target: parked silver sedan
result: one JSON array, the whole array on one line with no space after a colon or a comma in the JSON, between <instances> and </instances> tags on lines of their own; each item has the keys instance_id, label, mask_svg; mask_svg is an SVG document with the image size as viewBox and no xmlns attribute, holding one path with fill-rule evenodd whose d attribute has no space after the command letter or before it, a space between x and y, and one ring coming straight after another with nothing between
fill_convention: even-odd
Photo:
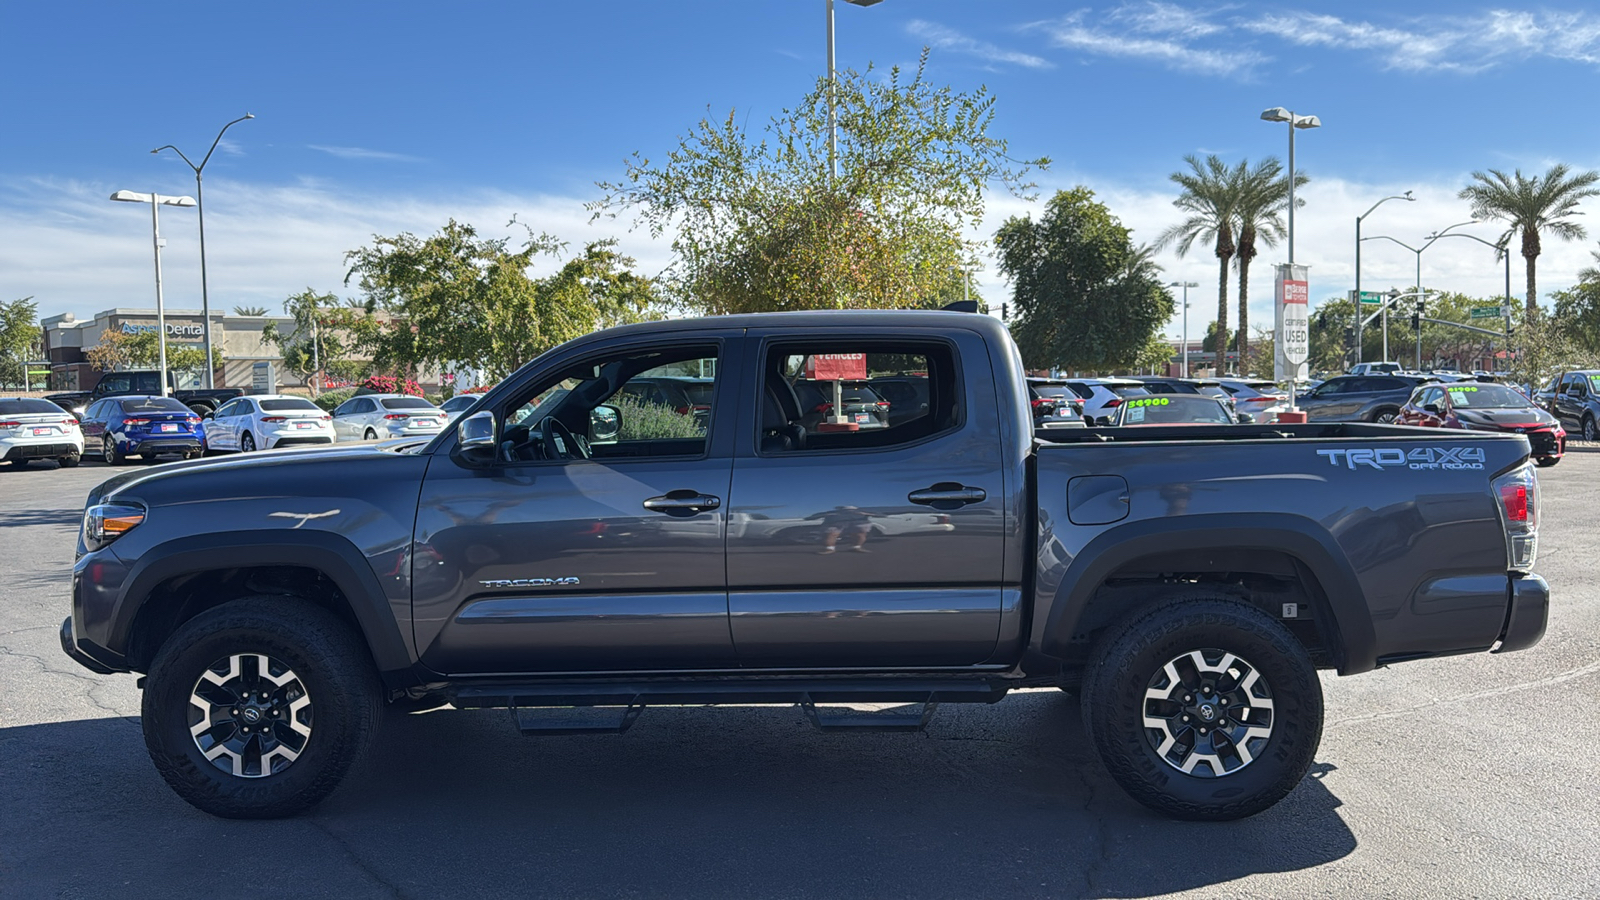
<instances>
[{"instance_id":1,"label":"parked silver sedan","mask_svg":"<svg viewBox=\"0 0 1600 900\"><path fill-rule=\"evenodd\" d=\"M379 440L403 437L429 436L439 433L445 426L448 414L421 397L393 394L370 394L351 398L333 412L333 425L337 440Z\"/></svg>"}]
</instances>

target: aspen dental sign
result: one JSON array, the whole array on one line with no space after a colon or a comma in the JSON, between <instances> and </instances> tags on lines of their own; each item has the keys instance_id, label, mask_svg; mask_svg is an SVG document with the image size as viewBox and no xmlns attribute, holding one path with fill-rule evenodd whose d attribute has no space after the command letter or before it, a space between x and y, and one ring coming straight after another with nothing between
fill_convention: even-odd
<instances>
[{"instance_id":1,"label":"aspen dental sign","mask_svg":"<svg viewBox=\"0 0 1600 900\"><path fill-rule=\"evenodd\" d=\"M204 337L202 325L195 323L167 323L166 327L167 337L172 338L189 338L200 339ZM123 322L120 327L121 333L131 335L153 333L157 332L158 326L154 324L142 324Z\"/></svg>"}]
</instances>

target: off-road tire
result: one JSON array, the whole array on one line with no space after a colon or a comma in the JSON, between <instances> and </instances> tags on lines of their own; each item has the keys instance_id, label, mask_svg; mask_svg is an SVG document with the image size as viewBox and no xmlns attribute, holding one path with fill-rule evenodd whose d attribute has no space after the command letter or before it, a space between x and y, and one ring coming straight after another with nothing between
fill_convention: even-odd
<instances>
[{"instance_id":1,"label":"off-road tire","mask_svg":"<svg viewBox=\"0 0 1600 900\"><path fill-rule=\"evenodd\" d=\"M1319 746L1323 723L1323 696L1316 670L1306 650L1285 627L1261 611L1238 600L1219 595L1198 593L1165 600L1110 627L1097 643L1082 687L1082 710L1087 736L1112 776L1132 798L1157 811L1180 819L1221 821L1247 817L1273 806L1302 780ZM1216 778L1184 773L1158 754L1144 720L1147 687L1167 662L1186 652L1219 648L1249 662L1271 688L1272 734L1247 765Z\"/></svg>"},{"instance_id":2,"label":"off-road tire","mask_svg":"<svg viewBox=\"0 0 1600 900\"><path fill-rule=\"evenodd\" d=\"M161 776L182 799L199 809L223 818L262 819L290 816L311 807L331 793L366 750L382 716L381 688L364 643L350 628L326 610L305 601L283 596L254 596L231 601L202 613L180 626L162 646L151 664L142 703L142 723L147 749ZM204 756L190 730L191 697L203 672L236 654L262 654L287 665L297 676L311 702L310 732L298 757L281 770L264 776L242 777L224 771Z\"/></svg>"}]
</instances>

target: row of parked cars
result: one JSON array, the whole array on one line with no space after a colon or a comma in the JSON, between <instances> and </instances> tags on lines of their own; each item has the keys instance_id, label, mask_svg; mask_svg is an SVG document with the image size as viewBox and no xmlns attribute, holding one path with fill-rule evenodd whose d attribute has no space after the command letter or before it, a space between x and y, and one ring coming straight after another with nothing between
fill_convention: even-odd
<instances>
[{"instance_id":1,"label":"row of parked cars","mask_svg":"<svg viewBox=\"0 0 1600 900\"><path fill-rule=\"evenodd\" d=\"M133 456L150 461L161 457L194 458L213 450L246 452L295 446L410 437L430 437L444 429L453 415L470 407L477 397L454 397L442 408L414 396L374 394L352 398L330 413L303 397L284 395L255 395L230 398L212 411L197 410L174 398L150 395L119 395L93 400L76 412L46 398L0 398L0 461L23 466L36 459L54 459L64 467L76 466L85 454L119 466Z\"/></svg>"}]
</instances>

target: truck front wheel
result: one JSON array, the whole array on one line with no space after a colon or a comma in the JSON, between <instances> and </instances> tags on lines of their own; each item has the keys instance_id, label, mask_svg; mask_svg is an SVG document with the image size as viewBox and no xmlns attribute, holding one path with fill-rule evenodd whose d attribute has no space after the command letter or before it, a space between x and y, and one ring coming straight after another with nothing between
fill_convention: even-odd
<instances>
[{"instance_id":1,"label":"truck front wheel","mask_svg":"<svg viewBox=\"0 0 1600 900\"><path fill-rule=\"evenodd\" d=\"M1178 819L1231 820L1253 815L1277 803L1301 781L1319 745L1323 721L1323 698L1316 670L1303 646L1281 624L1254 607L1224 596L1192 596L1159 605L1112 627L1100 640L1083 685L1082 706L1087 734L1113 777L1136 801Z\"/></svg>"},{"instance_id":2,"label":"truck front wheel","mask_svg":"<svg viewBox=\"0 0 1600 900\"><path fill-rule=\"evenodd\" d=\"M186 801L205 812L228 818L273 818L292 815L312 806L332 792L365 749L381 714L381 690L363 644L351 630L326 610L295 598L259 596L235 600L203 612L180 627L163 645L151 665L142 704L142 725L148 752L164 780Z\"/></svg>"}]
</instances>

